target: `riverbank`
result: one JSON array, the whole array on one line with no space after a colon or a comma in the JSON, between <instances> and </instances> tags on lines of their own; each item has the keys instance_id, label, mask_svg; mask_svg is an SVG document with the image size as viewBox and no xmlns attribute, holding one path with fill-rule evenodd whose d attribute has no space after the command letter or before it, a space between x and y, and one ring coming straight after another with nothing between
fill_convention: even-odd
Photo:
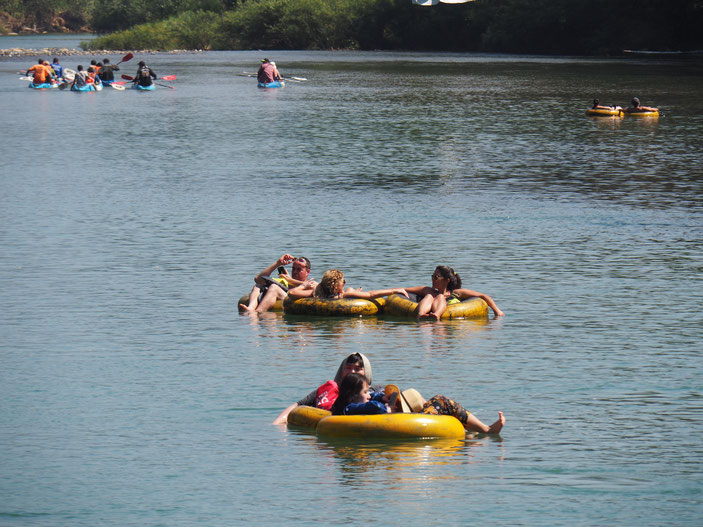
<instances>
[{"instance_id":1,"label":"riverbank","mask_svg":"<svg viewBox=\"0 0 703 527\"><path fill-rule=\"evenodd\" d=\"M125 54L131 51L129 50L109 50L105 49L88 51L64 48L49 48L37 49L12 48L8 49L0 49L0 56L12 57L16 56L74 56L87 55L91 56L100 55ZM184 50L179 49L162 52L154 50L131 50L133 54L142 54L140 55L161 53L172 54L192 54L201 53L205 50Z\"/></svg>"}]
</instances>

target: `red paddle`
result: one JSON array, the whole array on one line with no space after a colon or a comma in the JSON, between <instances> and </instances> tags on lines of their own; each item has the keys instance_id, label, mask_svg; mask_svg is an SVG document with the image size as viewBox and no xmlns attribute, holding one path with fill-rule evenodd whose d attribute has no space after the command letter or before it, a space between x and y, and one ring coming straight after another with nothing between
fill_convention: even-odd
<instances>
[{"instance_id":1,"label":"red paddle","mask_svg":"<svg viewBox=\"0 0 703 527\"><path fill-rule=\"evenodd\" d=\"M134 57L133 53L129 52L123 57L121 61L116 64L117 65L122 64L120 63L126 62L130 60Z\"/></svg>"}]
</instances>

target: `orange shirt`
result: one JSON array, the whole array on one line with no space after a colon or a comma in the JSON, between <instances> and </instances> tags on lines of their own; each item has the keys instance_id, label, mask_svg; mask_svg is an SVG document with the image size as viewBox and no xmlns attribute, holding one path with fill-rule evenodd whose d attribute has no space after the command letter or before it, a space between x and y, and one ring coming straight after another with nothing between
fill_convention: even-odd
<instances>
[{"instance_id":1,"label":"orange shirt","mask_svg":"<svg viewBox=\"0 0 703 527\"><path fill-rule=\"evenodd\" d=\"M41 84L47 82L47 78L51 78L50 69L42 64L36 64L28 69L27 73L33 72L34 77L33 82L36 84Z\"/></svg>"}]
</instances>

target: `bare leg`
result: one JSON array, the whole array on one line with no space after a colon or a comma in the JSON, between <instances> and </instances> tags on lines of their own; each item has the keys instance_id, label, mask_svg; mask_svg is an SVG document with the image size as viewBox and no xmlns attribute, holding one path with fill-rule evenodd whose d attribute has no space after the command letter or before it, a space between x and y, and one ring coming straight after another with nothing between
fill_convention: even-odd
<instances>
[{"instance_id":1,"label":"bare leg","mask_svg":"<svg viewBox=\"0 0 703 527\"><path fill-rule=\"evenodd\" d=\"M250 293L249 298L248 304L239 304L239 312L246 312L250 313L255 311L259 303L258 298L261 292L261 289L255 285Z\"/></svg>"},{"instance_id":2,"label":"bare leg","mask_svg":"<svg viewBox=\"0 0 703 527\"><path fill-rule=\"evenodd\" d=\"M433 303L434 299L433 295L429 294L422 298L422 300L418 303L418 307L417 318L419 319L428 317Z\"/></svg>"},{"instance_id":3,"label":"bare leg","mask_svg":"<svg viewBox=\"0 0 703 527\"><path fill-rule=\"evenodd\" d=\"M282 299L286 294L281 288L273 284L272 283L256 309L257 312L264 312L270 310L278 299Z\"/></svg>"},{"instance_id":4,"label":"bare leg","mask_svg":"<svg viewBox=\"0 0 703 527\"><path fill-rule=\"evenodd\" d=\"M446 311L447 307L446 298L441 293L434 298L434 300L432 303L432 309L429 314L429 315L433 317L437 320L440 320L442 314Z\"/></svg>"},{"instance_id":5,"label":"bare leg","mask_svg":"<svg viewBox=\"0 0 703 527\"><path fill-rule=\"evenodd\" d=\"M469 414L467 421L464 425L466 430L484 433L497 434L500 432L505 423L505 419L502 412L498 412L499 416L499 419L489 426L482 422L472 414Z\"/></svg>"}]
</instances>

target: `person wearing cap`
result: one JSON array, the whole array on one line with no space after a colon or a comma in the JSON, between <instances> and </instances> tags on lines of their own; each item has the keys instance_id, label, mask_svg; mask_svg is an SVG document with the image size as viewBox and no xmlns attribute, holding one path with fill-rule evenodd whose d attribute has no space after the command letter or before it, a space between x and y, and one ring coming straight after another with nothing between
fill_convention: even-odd
<instances>
[{"instance_id":1,"label":"person wearing cap","mask_svg":"<svg viewBox=\"0 0 703 527\"><path fill-rule=\"evenodd\" d=\"M144 61L140 61L138 65L138 69L133 82L135 85L139 85L145 87L151 86L153 83L152 79L156 79L158 77L155 73L151 68L146 65Z\"/></svg>"},{"instance_id":2,"label":"person wearing cap","mask_svg":"<svg viewBox=\"0 0 703 527\"><path fill-rule=\"evenodd\" d=\"M309 278L311 267L310 261L305 257L296 258L286 253L273 263L262 270L254 277L255 284L249 296L248 304L239 304L239 311L249 313L260 313L270 310L278 300L284 300L289 288L299 286L304 288L313 289L318 284ZM292 263L292 276L287 273L284 266ZM272 278L271 274L279 267L279 274L278 278Z\"/></svg>"},{"instance_id":3,"label":"person wearing cap","mask_svg":"<svg viewBox=\"0 0 703 527\"><path fill-rule=\"evenodd\" d=\"M282 79L280 74L276 67L275 62L271 62L267 57L261 60L261 65L257 73L257 78L258 82L266 84L271 83L275 81L281 81Z\"/></svg>"},{"instance_id":4,"label":"person wearing cap","mask_svg":"<svg viewBox=\"0 0 703 527\"><path fill-rule=\"evenodd\" d=\"M631 107L625 108L624 112L628 113L649 112L657 112L658 108L651 107L645 106L641 106L640 101L638 97L634 97L631 101Z\"/></svg>"},{"instance_id":5,"label":"person wearing cap","mask_svg":"<svg viewBox=\"0 0 703 527\"><path fill-rule=\"evenodd\" d=\"M459 404L442 395L436 395L425 403L415 390L407 390L401 394L396 386L390 385L383 391L371 391L368 381L363 375L352 373L343 378L339 388L339 393L331 409L333 415L367 415L393 413L399 412L406 413L421 413L431 415L449 415L458 419L467 431L473 432L498 434L506 422L502 412L498 412L500 418L491 425L487 425L481 421Z\"/></svg>"},{"instance_id":6,"label":"person wearing cap","mask_svg":"<svg viewBox=\"0 0 703 527\"><path fill-rule=\"evenodd\" d=\"M273 424L286 424L289 413L295 408L299 406L309 406L327 408L320 400L320 389L330 384L339 385L345 377L351 373L355 373L363 376L371 387L376 391L383 389L383 385L372 385L373 380L371 363L365 355L359 352L346 356L340 364L333 381L329 381L311 392L297 402L286 408L273 422ZM330 402L334 403L336 399Z\"/></svg>"}]
</instances>

